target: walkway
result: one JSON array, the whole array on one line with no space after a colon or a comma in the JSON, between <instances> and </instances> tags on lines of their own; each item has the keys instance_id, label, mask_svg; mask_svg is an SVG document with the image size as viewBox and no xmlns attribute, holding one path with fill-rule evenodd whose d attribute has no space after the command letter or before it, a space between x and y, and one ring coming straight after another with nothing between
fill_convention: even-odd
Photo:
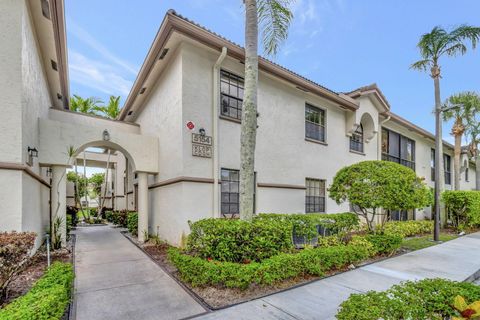
<instances>
[{"instance_id":1,"label":"walkway","mask_svg":"<svg viewBox=\"0 0 480 320\"><path fill-rule=\"evenodd\" d=\"M195 319L283 319L287 320L302 319L334 319L339 305L343 301L348 298L351 293L365 292L371 290L386 290L391 286L405 280L415 280L438 277L459 281L463 281L477 273L480 268L480 233L476 233L439 245L403 255L366 266L294 289L242 304L205 315Z\"/></svg>"},{"instance_id":2,"label":"walkway","mask_svg":"<svg viewBox=\"0 0 480 320\"><path fill-rule=\"evenodd\" d=\"M115 319L178 319L201 313L206 311L192 297L160 268L116 229L108 226L78 228L76 232L75 267L76 271L75 288L76 320Z\"/></svg>"}]
</instances>

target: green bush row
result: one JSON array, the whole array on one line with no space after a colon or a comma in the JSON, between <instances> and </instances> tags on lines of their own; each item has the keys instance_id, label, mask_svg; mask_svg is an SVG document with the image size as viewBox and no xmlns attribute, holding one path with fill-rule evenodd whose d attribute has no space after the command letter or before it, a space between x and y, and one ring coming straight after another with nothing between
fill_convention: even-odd
<instances>
[{"instance_id":1,"label":"green bush row","mask_svg":"<svg viewBox=\"0 0 480 320\"><path fill-rule=\"evenodd\" d=\"M461 229L476 227L480 226L480 191L445 191L442 195L442 199L445 204L448 214L449 212L450 219L454 227Z\"/></svg>"},{"instance_id":2,"label":"green bush row","mask_svg":"<svg viewBox=\"0 0 480 320\"><path fill-rule=\"evenodd\" d=\"M480 300L480 287L470 283L456 282L443 279L427 279L416 282L409 281L392 287L386 291L382 292L371 291L364 294L353 294L345 301L341 304L340 309L336 317L340 320L373 320L382 319L386 320L409 319L449 319L456 314L453 306L454 298L459 295L465 298L468 304Z\"/></svg>"},{"instance_id":3,"label":"green bush row","mask_svg":"<svg viewBox=\"0 0 480 320\"><path fill-rule=\"evenodd\" d=\"M344 233L356 229L359 225L359 219L357 215L353 213L347 212L346 213L328 214L276 214L272 213L266 214L261 214L255 217L256 220L278 220L291 223L295 232L296 236L303 236L309 241L317 237L318 235L318 231L317 226L320 226L328 230L328 234L335 234Z\"/></svg>"},{"instance_id":4,"label":"green bush row","mask_svg":"<svg viewBox=\"0 0 480 320\"><path fill-rule=\"evenodd\" d=\"M393 236L377 235L376 242L369 242L373 239L359 236L354 237L348 244L325 247L311 248L302 250L297 253L281 253L259 262L253 262L245 264L204 259L182 253L178 248L171 248L168 253L170 261L176 266L183 280L194 286L224 286L230 288L247 289L251 284L270 285L283 280L304 275L322 276L326 271L341 268L348 265L359 262L378 253L378 250L388 251L385 244L378 246L379 239L388 240ZM394 250L398 247L396 243L390 250ZM383 241L388 244L393 241Z\"/></svg>"},{"instance_id":5,"label":"green bush row","mask_svg":"<svg viewBox=\"0 0 480 320\"><path fill-rule=\"evenodd\" d=\"M251 222L241 220L223 219L204 219L190 224L191 233L188 236L186 249L189 253L200 258L206 259L208 258L221 261L242 262L258 261L288 251L292 248L291 231L291 225L282 221L276 220L255 220Z\"/></svg>"},{"instance_id":6,"label":"green bush row","mask_svg":"<svg viewBox=\"0 0 480 320\"><path fill-rule=\"evenodd\" d=\"M70 301L70 295L74 274L72 266L66 263L55 262L51 266L45 273L33 286L28 293L16 299L5 307L0 310L0 320L8 320L27 319L44 320L61 319Z\"/></svg>"},{"instance_id":7,"label":"green bush row","mask_svg":"<svg viewBox=\"0 0 480 320\"><path fill-rule=\"evenodd\" d=\"M134 212L130 212L127 216L127 227L129 232L134 235L137 235L138 231L138 213Z\"/></svg>"},{"instance_id":8,"label":"green bush row","mask_svg":"<svg viewBox=\"0 0 480 320\"><path fill-rule=\"evenodd\" d=\"M396 251L400 247L402 243L402 237L396 234L368 234L363 237L372 244L375 252L375 254L384 255L389 255Z\"/></svg>"},{"instance_id":9,"label":"green bush row","mask_svg":"<svg viewBox=\"0 0 480 320\"><path fill-rule=\"evenodd\" d=\"M398 235L402 238L429 233L433 231L434 226L433 221L429 220L420 220L418 221L412 220L408 221L392 221L385 223L383 229L384 233L389 234L393 234Z\"/></svg>"},{"instance_id":10,"label":"green bush row","mask_svg":"<svg viewBox=\"0 0 480 320\"><path fill-rule=\"evenodd\" d=\"M106 211L105 216L107 220L108 221L116 225L125 228L129 227L128 226L128 217L130 213L134 213L135 212L130 212L126 210L122 210L120 211Z\"/></svg>"}]
</instances>

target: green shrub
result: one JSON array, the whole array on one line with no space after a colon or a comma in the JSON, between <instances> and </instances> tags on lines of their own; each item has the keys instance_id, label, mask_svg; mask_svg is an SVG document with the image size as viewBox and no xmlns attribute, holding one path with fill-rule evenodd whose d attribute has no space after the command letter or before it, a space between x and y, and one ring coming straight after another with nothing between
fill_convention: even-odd
<instances>
[{"instance_id":1,"label":"green shrub","mask_svg":"<svg viewBox=\"0 0 480 320\"><path fill-rule=\"evenodd\" d=\"M432 199L430 191L421 178L417 177L415 172L409 168L393 162L385 161L364 161L343 168L337 172L332 184L329 189L329 196L339 204L347 201L356 208L354 212L360 215L365 219L369 231L374 231L374 221L376 217L380 212L380 208L388 210L405 210L419 208L423 208L429 205Z\"/></svg>"},{"instance_id":2,"label":"green shrub","mask_svg":"<svg viewBox=\"0 0 480 320\"><path fill-rule=\"evenodd\" d=\"M106 219L108 222L112 222L113 224L114 215L113 211L106 211L105 214Z\"/></svg>"},{"instance_id":3,"label":"green shrub","mask_svg":"<svg viewBox=\"0 0 480 320\"><path fill-rule=\"evenodd\" d=\"M384 234L393 234L398 235L403 238L418 235L429 233L433 232L433 228L434 226L433 221L429 220L421 220L419 221L411 220L409 221L390 221L385 224L383 230Z\"/></svg>"},{"instance_id":4,"label":"green shrub","mask_svg":"<svg viewBox=\"0 0 480 320\"><path fill-rule=\"evenodd\" d=\"M127 222L128 216L128 211L124 210L120 210L122 211L112 211L111 214L109 210L106 214L107 218L107 220L118 226L125 228L127 228L128 224Z\"/></svg>"},{"instance_id":5,"label":"green shrub","mask_svg":"<svg viewBox=\"0 0 480 320\"><path fill-rule=\"evenodd\" d=\"M220 261L241 262L258 261L289 250L292 248L291 234L291 225L282 221L270 220L272 221L255 220L251 222L241 220L225 219L204 219L190 224L191 232L187 240L187 250L197 257L204 258L209 258Z\"/></svg>"},{"instance_id":6,"label":"green shrub","mask_svg":"<svg viewBox=\"0 0 480 320\"><path fill-rule=\"evenodd\" d=\"M51 266L45 273L33 286L29 292L15 300L0 310L0 320L32 319L41 320L61 319L70 300L70 296L74 275L72 266L70 264L55 262Z\"/></svg>"},{"instance_id":7,"label":"green shrub","mask_svg":"<svg viewBox=\"0 0 480 320\"><path fill-rule=\"evenodd\" d=\"M373 246L374 251L378 254L383 255L389 255L396 251L401 245L402 241L402 237L398 235L392 234L369 234L364 236L366 240L370 242Z\"/></svg>"},{"instance_id":8,"label":"green shrub","mask_svg":"<svg viewBox=\"0 0 480 320\"><path fill-rule=\"evenodd\" d=\"M283 280L304 275L322 276L326 271L340 268L365 259L370 255L369 247L363 243L354 243L352 244L335 246L324 248L312 248L303 250L298 253L281 253L260 262L254 262L246 264L218 261L191 256L183 253L178 248L171 248L168 253L170 261L176 266L183 280L194 286L224 286L230 288L236 288L247 289L251 284L270 285Z\"/></svg>"},{"instance_id":9,"label":"green shrub","mask_svg":"<svg viewBox=\"0 0 480 320\"><path fill-rule=\"evenodd\" d=\"M480 300L480 287L470 283L456 282L443 279L426 279L416 282L408 281L392 287L386 291L382 292L371 291L364 294L353 294L345 301L340 305L340 309L336 317L340 320L373 320L382 319L386 320L409 319L448 319L456 314L452 307L454 298L458 295L462 296L468 301L476 301Z\"/></svg>"},{"instance_id":10,"label":"green shrub","mask_svg":"<svg viewBox=\"0 0 480 320\"><path fill-rule=\"evenodd\" d=\"M442 199L450 216L453 226L460 229L475 227L480 226L480 191L445 191L442 195Z\"/></svg>"},{"instance_id":11,"label":"green shrub","mask_svg":"<svg viewBox=\"0 0 480 320\"><path fill-rule=\"evenodd\" d=\"M134 235L137 235L138 229L138 213L134 212L130 212L127 216L127 227L129 232Z\"/></svg>"},{"instance_id":12,"label":"green shrub","mask_svg":"<svg viewBox=\"0 0 480 320\"><path fill-rule=\"evenodd\" d=\"M326 214L272 214L274 213L266 214L261 214L255 217L256 220L278 220L291 223L295 231L296 236L303 237L308 241L318 237L318 225L328 230L327 235L336 234L342 234L357 228L359 225L359 220L357 215L353 213L347 212L346 213Z\"/></svg>"}]
</instances>

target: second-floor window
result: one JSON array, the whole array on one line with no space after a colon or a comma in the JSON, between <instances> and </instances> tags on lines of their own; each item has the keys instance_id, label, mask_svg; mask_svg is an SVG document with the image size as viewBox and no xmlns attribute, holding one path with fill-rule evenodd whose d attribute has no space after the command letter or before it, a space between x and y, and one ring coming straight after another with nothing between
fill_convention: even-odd
<instances>
[{"instance_id":1,"label":"second-floor window","mask_svg":"<svg viewBox=\"0 0 480 320\"><path fill-rule=\"evenodd\" d=\"M360 152L364 153L364 141L363 126L361 123L357 128L352 134L350 138L350 150L353 151Z\"/></svg>"},{"instance_id":2,"label":"second-floor window","mask_svg":"<svg viewBox=\"0 0 480 320\"><path fill-rule=\"evenodd\" d=\"M382 160L390 161L398 163L408 167L415 171L415 141L393 131L389 130L385 128L382 128Z\"/></svg>"},{"instance_id":3,"label":"second-floor window","mask_svg":"<svg viewBox=\"0 0 480 320\"><path fill-rule=\"evenodd\" d=\"M306 213L325 212L325 180L306 178L306 190L305 211Z\"/></svg>"},{"instance_id":4,"label":"second-floor window","mask_svg":"<svg viewBox=\"0 0 480 320\"><path fill-rule=\"evenodd\" d=\"M221 115L237 120L241 120L242 112L242 108L244 89L244 79L241 77L224 70L221 70L220 84L221 106Z\"/></svg>"},{"instance_id":5,"label":"second-floor window","mask_svg":"<svg viewBox=\"0 0 480 320\"><path fill-rule=\"evenodd\" d=\"M451 183L451 158L449 155L445 154L443 155L444 173L444 183L450 185ZM431 149L431 180L435 182L435 149Z\"/></svg>"},{"instance_id":6,"label":"second-floor window","mask_svg":"<svg viewBox=\"0 0 480 320\"><path fill-rule=\"evenodd\" d=\"M305 109L305 130L306 138L316 140L321 142L325 142L325 111L321 109L315 107L308 104L306 104Z\"/></svg>"}]
</instances>

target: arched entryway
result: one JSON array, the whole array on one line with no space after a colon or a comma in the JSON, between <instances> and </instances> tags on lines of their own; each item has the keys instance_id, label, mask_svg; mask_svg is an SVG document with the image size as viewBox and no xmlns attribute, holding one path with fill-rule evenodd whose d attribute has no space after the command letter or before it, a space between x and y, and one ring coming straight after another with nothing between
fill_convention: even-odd
<instances>
[{"instance_id":1,"label":"arched entryway","mask_svg":"<svg viewBox=\"0 0 480 320\"><path fill-rule=\"evenodd\" d=\"M51 222L58 216L62 221L66 221L66 169L72 166L75 158L84 150L91 147L98 147L116 150L124 154L130 163L137 177L138 189L138 236L140 241L144 241L145 230L148 232L148 217L149 213L148 202L148 174L158 174L158 138L141 134L138 126L122 122L114 121L91 117L75 113L59 111L53 111L55 120L47 119L40 119L40 142L41 156L39 160L41 166L50 167L52 176L51 194L52 216ZM66 226L64 222L61 231L63 242L66 237Z\"/></svg>"}]
</instances>

